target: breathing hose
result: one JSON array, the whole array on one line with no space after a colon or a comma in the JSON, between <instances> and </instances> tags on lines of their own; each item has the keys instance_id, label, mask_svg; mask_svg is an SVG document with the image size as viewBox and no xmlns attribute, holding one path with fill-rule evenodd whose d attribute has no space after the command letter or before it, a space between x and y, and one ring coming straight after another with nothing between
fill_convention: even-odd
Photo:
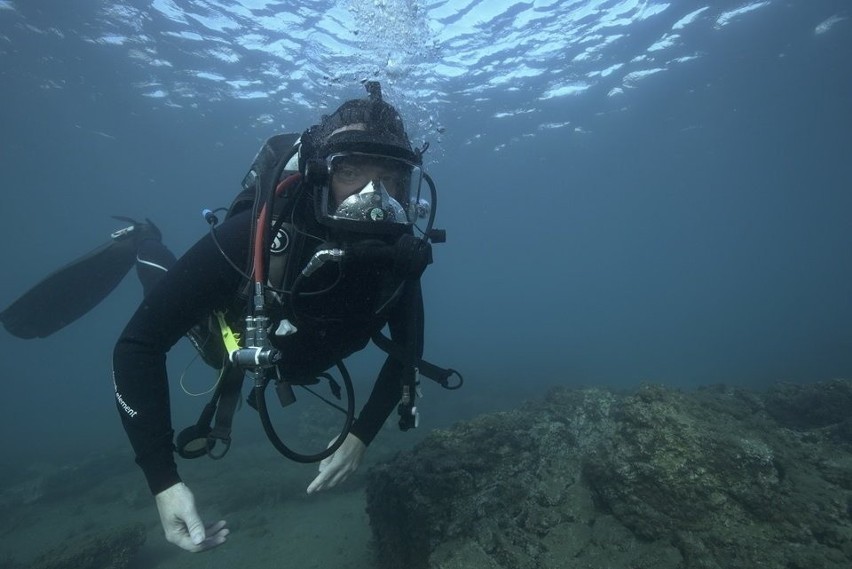
<instances>
[{"instance_id":1,"label":"breathing hose","mask_svg":"<svg viewBox=\"0 0 852 569\"><path fill-rule=\"evenodd\" d=\"M252 305L252 313L247 319L247 328L255 331L254 336L247 334L247 348L257 350L257 354L270 353L269 360L263 365L255 365L255 401L265 433L272 444L286 458L302 463L318 462L332 455L344 441L349 432L354 421L354 388L349 373L341 360L336 365L342 377L346 394L346 419L342 430L334 442L323 451L313 454L304 454L296 452L283 443L275 430L270 417L265 395L266 389L272 378L275 363L280 357L278 350L270 346L266 332L268 322L264 307L264 291L266 280L266 236L270 215L268 202L263 205L257 219L253 244L253 277L255 294ZM275 190L275 195L279 196L301 180L301 174L293 174L279 183Z\"/></svg>"}]
</instances>

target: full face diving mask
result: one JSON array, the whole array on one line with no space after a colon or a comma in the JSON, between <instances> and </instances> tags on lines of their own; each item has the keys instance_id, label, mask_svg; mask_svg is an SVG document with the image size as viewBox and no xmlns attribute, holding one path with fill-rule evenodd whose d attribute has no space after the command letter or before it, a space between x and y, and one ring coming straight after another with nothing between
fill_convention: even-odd
<instances>
[{"instance_id":1,"label":"full face diving mask","mask_svg":"<svg viewBox=\"0 0 852 569\"><path fill-rule=\"evenodd\" d=\"M352 152L332 154L326 160L327 173L326 182L320 191L319 217L324 223L353 231L375 233L397 232L411 226L430 209L429 200L421 199L420 193L423 173L419 166L403 159L381 155Z\"/></svg>"}]
</instances>

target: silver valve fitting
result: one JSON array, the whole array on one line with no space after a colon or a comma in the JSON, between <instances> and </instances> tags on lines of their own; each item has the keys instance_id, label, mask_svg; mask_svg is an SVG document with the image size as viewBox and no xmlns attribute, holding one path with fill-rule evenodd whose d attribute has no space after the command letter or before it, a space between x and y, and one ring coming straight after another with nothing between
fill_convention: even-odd
<instances>
[{"instance_id":1,"label":"silver valve fitting","mask_svg":"<svg viewBox=\"0 0 852 569\"><path fill-rule=\"evenodd\" d=\"M331 249L324 249L316 252L302 271L303 276L308 277L312 274L324 264L329 261L340 261L344 255L344 250L337 248L333 248Z\"/></svg>"}]
</instances>

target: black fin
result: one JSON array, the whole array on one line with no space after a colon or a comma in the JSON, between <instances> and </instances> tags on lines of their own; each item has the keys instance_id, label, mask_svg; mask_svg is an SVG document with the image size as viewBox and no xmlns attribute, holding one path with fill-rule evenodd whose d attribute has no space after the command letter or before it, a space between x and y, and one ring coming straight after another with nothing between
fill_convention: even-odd
<instances>
[{"instance_id":1,"label":"black fin","mask_svg":"<svg viewBox=\"0 0 852 569\"><path fill-rule=\"evenodd\" d=\"M0 313L0 320L7 331L15 336L26 339L46 337L61 329L84 315L105 298L121 281L136 261L137 248L141 238L159 240L159 232L152 223L138 223L130 219L125 220L133 222L132 226L113 232L111 241L50 274Z\"/></svg>"},{"instance_id":2,"label":"black fin","mask_svg":"<svg viewBox=\"0 0 852 569\"><path fill-rule=\"evenodd\" d=\"M132 241L114 241L104 245L49 275L14 302L0 314L0 319L7 331L18 337L27 339L48 336L84 315L107 296L125 276L135 262L135 247Z\"/></svg>"}]
</instances>

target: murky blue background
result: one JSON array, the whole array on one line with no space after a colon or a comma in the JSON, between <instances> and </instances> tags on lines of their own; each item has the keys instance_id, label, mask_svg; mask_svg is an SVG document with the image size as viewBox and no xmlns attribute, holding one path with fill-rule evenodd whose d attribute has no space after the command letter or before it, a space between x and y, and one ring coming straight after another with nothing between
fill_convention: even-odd
<instances>
[{"instance_id":1,"label":"murky blue background","mask_svg":"<svg viewBox=\"0 0 852 569\"><path fill-rule=\"evenodd\" d=\"M387 98L402 110L415 143L431 142L426 164L441 192L437 224L449 232L424 280L427 309L427 357L466 372L465 392L424 399L424 414L446 405L467 414L491 407L504 392L535 395L551 384L633 386L644 380L689 387L721 382L758 388L776 381L814 381L852 374L852 73L852 26L848 3L840 0L696 1L431 1L308 2L221 1L88 2L0 0L0 260L0 305L4 306L49 272L98 245L118 226L110 214L152 218L176 253L182 252L207 230L199 210L228 204L263 139L279 131L301 131L347 98L362 96L360 79L382 80ZM131 276L95 311L50 338L31 342L0 335L3 390L0 421L9 462L66 449L94 449L125 444L113 398L109 366L113 343L138 302L141 288ZM192 422L203 403L176 393L174 401L179 424ZM369 354L354 361L363 398L378 368ZM185 345L169 357L174 378L193 357ZM198 363L189 373L208 377Z\"/></svg>"}]
</instances>

